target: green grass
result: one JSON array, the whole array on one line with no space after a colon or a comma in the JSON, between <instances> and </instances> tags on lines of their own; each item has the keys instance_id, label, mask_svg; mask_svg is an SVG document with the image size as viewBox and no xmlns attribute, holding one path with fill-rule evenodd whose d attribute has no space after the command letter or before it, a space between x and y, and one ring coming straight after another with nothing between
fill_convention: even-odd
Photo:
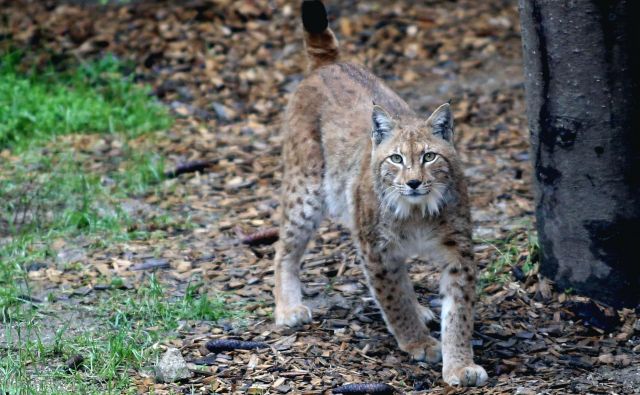
<instances>
[{"instance_id":1,"label":"green grass","mask_svg":"<svg viewBox=\"0 0 640 395\"><path fill-rule=\"evenodd\" d=\"M212 299L208 297L202 297L198 292L204 283L192 284L188 286L182 298L176 299L167 303L166 290L155 276L151 276L147 286L139 289L137 296L124 299L114 299L112 306L120 306L112 318L113 323L117 324L121 322L140 323L147 326L151 325L166 331L175 330L181 320L216 321L222 318L231 316L223 299Z\"/></svg>"},{"instance_id":2,"label":"green grass","mask_svg":"<svg viewBox=\"0 0 640 395\"><path fill-rule=\"evenodd\" d=\"M512 232L503 239L497 240L481 240L481 242L489 245L496 251L497 255L480 273L477 287L480 292L489 285L494 283L503 284L510 280L511 275L510 271L515 265L519 265L526 276L537 270L539 249L537 236L530 231L523 232Z\"/></svg>"},{"instance_id":3,"label":"green grass","mask_svg":"<svg viewBox=\"0 0 640 395\"><path fill-rule=\"evenodd\" d=\"M19 56L14 53L0 57L0 147L10 147L13 155L0 158L0 316L4 321L21 317L21 296L28 291L25 279L26 265L56 258L50 244L57 239L89 238L97 246L104 246L113 241L152 237L146 222L156 229L166 228L171 221L164 218L130 218L120 201L151 193L163 181L164 159L146 147L130 146L129 139L146 132L167 128L172 123L165 109L148 94L148 89L134 84L131 77L123 74L124 65L111 56L58 73L53 71L18 73ZM109 138L121 152L106 157L100 150L74 149L70 140L56 139L60 135L77 132L90 133L104 131L113 133Z\"/></svg>"},{"instance_id":4,"label":"green grass","mask_svg":"<svg viewBox=\"0 0 640 395\"><path fill-rule=\"evenodd\" d=\"M144 152L140 153L132 149L128 149L126 155L124 167L114 174L114 178L124 192L130 194L142 194L146 193L150 185L155 185L164 180L165 167L164 158L156 154Z\"/></svg>"},{"instance_id":5,"label":"green grass","mask_svg":"<svg viewBox=\"0 0 640 395\"><path fill-rule=\"evenodd\" d=\"M184 321L216 321L222 318L235 316L234 307L201 292L201 284L191 284L185 290L170 289L153 276L135 291L127 290L123 278L97 278L112 285L98 303L67 306L65 311L74 317L61 316L55 290L41 303L32 303L28 266L56 263L60 240L72 248L79 246L86 252L123 242L164 237L167 233L191 227L190 220L155 207L148 207L141 214L129 204L143 204L148 196L160 202L164 196L164 158L153 152L154 137L144 133L167 128L172 123L166 112L148 93L148 89L134 84L132 78L123 74L124 66L112 57L60 72L19 72L19 56L7 55L0 57L0 324L5 340L0 346L0 394L70 394L137 393L132 377L154 365L158 355L157 343L175 336L175 332ZM71 371L64 368L64 361L75 354L85 357L80 369ZM75 274L83 271L82 265L71 261L57 268ZM67 319L87 321L87 329L69 328ZM62 136L75 133L91 134L107 132L108 136ZM51 339L52 322L61 324ZM93 148L95 142L107 148Z\"/></svg>"},{"instance_id":6,"label":"green grass","mask_svg":"<svg viewBox=\"0 0 640 395\"><path fill-rule=\"evenodd\" d=\"M92 232L112 230L120 215L116 209L106 212L100 212L100 203L105 203L108 199L108 190L102 184L100 175L87 170L83 166L83 158L78 158L78 154L65 152L49 157L42 155L40 151L32 154L23 154L21 160L3 166L5 174L3 178L5 187L0 191L3 219L13 233L35 231L39 228L85 230Z\"/></svg>"},{"instance_id":7,"label":"green grass","mask_svg":"<svg viewBox=\"0 0 640 395\"><path fill-rule=\"evenodd\" d=\"M155 218L131 218L123 208L119 199L138 195L150 190L163 179L161 160L151 154L137 155L132 158L125 158L123 167L109 174L100 174L87 169L87 163L91 163L91 158L74 152L62 152L47 156L33 149L23 153L20 160L0 165L0 182L4 186L0 190L0 317L19 317L21 304L19 296L26 293L25 268L32 263L54 260L56 252L50 246L57 239L72 240L79 238L104 246L110 242L146 238L154 236L147 229L147 220L160 232L172 223L163 214Z\"/></svg>"},{"instance_id":8,"label":"green grass","mask_svg":"<svg viewBox=\"0 0 640 395\"><path fill-rule=\"evenodd\" d=\"M124 65L111 55L100 60L88 63L68 71L58 72L50 69L45 72L20 72L19 66L20 55L14 52L0 57L0 149L7 148L23 149L37 143L48 140L57 135L80 132L84 133L103 132L120 132L133 136L148 132L167 129L172 122L166 110L150 96L149 89L136 85L131 75L123 75Z\"/></svg>"},{"instance_id":9,"label":"green grass","mask_svg":"<svg viewBox=\"0 0 640 395\"><path fill-rule=\"evenodd\" d=\"M67 328L62 326L56 333L53 341L44 343L30 331L37 334L37 320L21 325L24 330L12 341L19 349L0 358L0 390L13 394L33 393L40 394L69 394L136 393L131 377L136 371L150 370L159 357L158 350L154 345L159 341L171 337L171 333L184 320L202 320L214 322L222 318L238 316L223 300L198 293L201 284L189 286L181 297L169 297L166 288L152 275L147 283L134 292L113 292L96 307L92 315L101 319L104 328L86 331L79 334L66 334ZM76 355L82 355L84 359L78 370L69 371L63 366L63 362Z\"/></svg>"}]
</instances>

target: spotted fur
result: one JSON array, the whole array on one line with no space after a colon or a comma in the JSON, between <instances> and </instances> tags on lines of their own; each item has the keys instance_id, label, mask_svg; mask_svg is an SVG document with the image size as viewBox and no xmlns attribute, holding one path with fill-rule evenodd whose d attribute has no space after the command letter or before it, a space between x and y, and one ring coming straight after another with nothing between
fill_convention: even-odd
<instances>
[{"instance_id":1,"label":"spotted fur","mask_svg":"<svg viewBox=\"0 0 640 395\"><path fill-rule=\"evenodd\" d=\"M283 144L284 175L282 185L280 240L276 247L275 268L276 324L293 326L312 321L311 310L303 304L299 274L300 262L307 244L323 217L327 214L349 226L359 251L370 288L390 332L395 336L400 348L419 360L437 361L443 358L443 380L452 385L472 386L484 384L487 379L485 370L474 363L471 345L476 268L473 258L468 197L461 166L453 144L453 121L449 105L443 104L426 119L418 115L380 80L360 66L339 62L337 41L325 22L327 14L321 1L303 1L305 37L311 72L301 83L292 96L284 117ZM441 343L431 336L425 322L433 318L433 313L418 302L408 274L407 259L414 256L424 257L441 269L442 329ZM313 17L323 19L315 23Z\"/></svg>"}]
</instances>

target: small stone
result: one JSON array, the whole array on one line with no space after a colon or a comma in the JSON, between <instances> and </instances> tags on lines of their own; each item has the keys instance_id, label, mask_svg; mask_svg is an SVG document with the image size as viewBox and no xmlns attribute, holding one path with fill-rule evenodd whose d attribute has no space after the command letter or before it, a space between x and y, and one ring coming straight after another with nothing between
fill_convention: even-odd
<instances>
[{"instance_id":1,"label":"small stone","mask_svg":"<svg viewBox=\"0 0 640 395\"><path fill-rule=\"evenodd\" d=\"M536 393L535 391L522 387L517 387L516 392L515 390L514 395L535 395Z\"/></svg>"},{"instance_id":2,"label":"small stone","mask_svg":"<svg viewBox=\"0 0 640 395\"><path fill-rule=\"evenodd\" d=\"M603 354L598 356L598 362L602 364L607 364L607 365L615 363L614 362L614 357L612 354L608 353L607 354Z\"/></svg>"},{"instance_id":3,"label":"small stone","mask_svg":"<svg viewBox=\"0 0 640 395\"><path fill-rule=\"evenodd\" d=\"M155 369L156 379L159 382L170 383L190 378L192 374L189 370L186 363L179 350L175 348L169 348L162 357Z\"/></svg>"},{"instance_id":4,"label":"small stone","mask_svg":"<svg viewBox=\"0 0 640 395\"><path fill-rule=\"evenodd\" d=\"M615 356L615 363L618 367L619 366L625 367L630 365L632 361L631 362L631 358L628 355L624 354L620 354Z\"/></svg>"},{"instance_id":5,"label":"small stone","mask_svg":"<svg viewBox=\"0 0 640 395\"><path fill-rule=\"evenodd\" d=\"M184 260L181 260L176 263L175 264L175 270L179 273L184 273L190 271L192 268L192 263L188 261Z\"/></svg>"},{"instance_id":6,"label":"small stone","mask_svg":"<svg viewBox=\"0 0 640 395\"><path fill-rule=\"evenodd\" d=\"M212 103L212 107L215 112L218 119L222 121L230 121L235 115L234 111L229 108L221 103L217 102Z\"/></svg>"}]
</instances>

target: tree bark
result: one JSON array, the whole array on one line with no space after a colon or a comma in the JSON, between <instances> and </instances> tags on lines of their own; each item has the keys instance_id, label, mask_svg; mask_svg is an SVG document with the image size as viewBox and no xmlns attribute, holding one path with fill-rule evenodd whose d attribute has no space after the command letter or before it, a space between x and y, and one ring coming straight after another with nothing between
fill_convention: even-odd
<instances>
[{"instance_id":1,"label":"tree bark","mask_svg":"<svg viewBox=\"0 0 640 395\"><path fill-rule=\"evenodd\" d=\"M560 289L571 287L577 291L617 307L625 306L636 307L640 301L640 158L640 36L635 26L640 24L640 0L519 0L523 44L526 97L533 158L537 225L541 251L541 273L555 281Z\"/></svg>"}]
</instances>

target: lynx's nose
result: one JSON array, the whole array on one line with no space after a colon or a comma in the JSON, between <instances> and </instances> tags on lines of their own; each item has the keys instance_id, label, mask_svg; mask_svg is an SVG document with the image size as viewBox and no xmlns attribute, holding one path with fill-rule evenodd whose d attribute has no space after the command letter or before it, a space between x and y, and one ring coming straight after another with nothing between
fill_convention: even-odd
<instances>
[{"instance_id":1,"label":"lynx's nose","mask_svg":"<svg viewBox=\"0 0 640 395\"><path fill-rule=\"evenodd\" d=\"M406 183L409 187L413 189L417 189L421 184L421 181L416 179L413 179L406 182Z\"/></svg>"}]
</instances>

